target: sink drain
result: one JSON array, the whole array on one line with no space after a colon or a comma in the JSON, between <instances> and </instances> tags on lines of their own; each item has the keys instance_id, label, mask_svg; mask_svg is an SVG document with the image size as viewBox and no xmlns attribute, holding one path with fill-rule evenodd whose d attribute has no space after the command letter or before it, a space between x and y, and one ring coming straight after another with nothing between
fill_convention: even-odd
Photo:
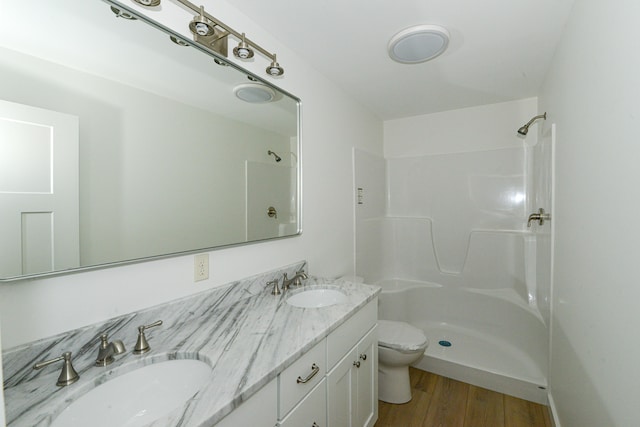
<instances>
[{"instance_id":1,"label":"sink drain","mask_svg":"<svg viewBox=\"0 0 640 427\"><path fill-rule=\"evenodd\" d=\"M441 346L446 347L451 347L452 345L453 344L449 341L445 340L441 340L437 343Z\"/></svg>"}]
</instances>

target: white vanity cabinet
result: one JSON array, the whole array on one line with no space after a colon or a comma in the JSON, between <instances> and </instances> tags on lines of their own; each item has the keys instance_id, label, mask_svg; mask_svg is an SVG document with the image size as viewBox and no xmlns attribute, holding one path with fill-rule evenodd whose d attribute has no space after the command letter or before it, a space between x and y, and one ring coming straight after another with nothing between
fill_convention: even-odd
<instances>
[{"instance_id":1,"label":"white vanity cabinet","mask_svg":"<svg viewBox=\"0 0 640 427\"><path fill-rule=\"evenodd\" d=\"M377 397L377 298L375 298L286 369L273 381L219 423L216 427L257 426L299 427L372 427L377 419L378 412Z\"/></svg>"},{"instance_id":2,"label":"white vanity cabinet","mask_svg":"<svg viewBox=\"0 0 640 427\"><path fill-rule=\"evenodd\" d=\"M327 403L328 427L372 427L377 419L377 338L376 315L362 310L342 327L332 333L327 339L328 351L328 359L332 360L343 355L331 368L327 375ZM346 342L351 342L351 346L345 354L343 350Z\"/></svg>"},{"instance_id":3,"label":"white vanity cabinet","mask_svg":"<svg viewBox=\"0 0 640 427\"><path fill-rule=\"evenodd\" d=\"M215 427L237 427L241 426L272 427L276 425L277 413L277 380L274 379L246 401L238 408L232 412L215 425Z\"/></svg>"}]
</instances>

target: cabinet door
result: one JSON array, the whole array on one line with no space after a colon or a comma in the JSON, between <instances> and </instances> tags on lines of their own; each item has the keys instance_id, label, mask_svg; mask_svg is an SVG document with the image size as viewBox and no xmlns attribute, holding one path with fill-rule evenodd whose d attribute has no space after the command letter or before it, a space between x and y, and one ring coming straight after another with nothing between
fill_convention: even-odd
<instances>
[{"instance_id":1,"label":"cabinet door","mask_svg":"<svg viewBox=\"0 0 640 427\"><path fill-rule=\"evenodd\" d=\"M215 427L261 426L262 427L272 427L276 425L277 411L277 387L276 380L274 379L232 412L215 425Z\"/></svg>"},{"instance_id":2,"label":"cabinet door","mask_svg":"<svg viewBox=\"0 0 640 427\"><path fill-rule=\"evenodd\" d=\"M330 372L327 376L327 405L328 427L354 427L353 417L355 416L356 393L357 393L354 362L357 360L357 349L355 346Z\"/></svg>"},{"instance_id":3,"label":"cabinet door","mask_svg":"<svg viewBox=\"0 0 640 427\"><path fill-rule=\"evenodd\" d=\"M324 378L307 396L303 398L301 402L278 424L281 427L326 427L326 383ZM242 426L253 426L253 424L242 424Z\"/></svg>"},{"instance_id":4,"label":"cabinet door","mask_svg":"<svg viewBox=\"0 0 640 427\"><path fill-rule=\"evenodd\" d=\"M377 381L378 368L377 361L377 325L368 332L357 345L357 361L361 364L356 368L357 395L356 406L355 427L372 427L378 418Z\"/></svg>"}]
</instances>

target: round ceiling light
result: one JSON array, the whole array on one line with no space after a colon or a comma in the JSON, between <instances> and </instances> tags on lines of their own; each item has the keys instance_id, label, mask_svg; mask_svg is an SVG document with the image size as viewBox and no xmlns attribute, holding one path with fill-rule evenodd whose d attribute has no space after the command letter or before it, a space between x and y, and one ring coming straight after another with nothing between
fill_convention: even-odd
<instances>
[{"instance_id":1,"label":"round ceiling light","mask_svg":"<svg viewBox=\"0 0 640 427\"><path fill-rule=\"evenodd\" d=\"M411 64L424 62L433 59L443 53L447 48L449 41L449 33L445 28L435 25L418 25L402 30L392 37L389 43L388 48L389 56L394 60L398 62Z\"/></svg>"},{"instance_id":2,"label":"round ceiling light","mask_svg":"<svg viewBox=\"0 0 640 427\"><path fill-rule=\"evenodd\" d=\"M247 83L245 84L241 84L235 87L234 90L235 96L246 102L258 104L272 102L276 95L275 91L269 87L258 83Z\"/></svg>"}]
</instances>

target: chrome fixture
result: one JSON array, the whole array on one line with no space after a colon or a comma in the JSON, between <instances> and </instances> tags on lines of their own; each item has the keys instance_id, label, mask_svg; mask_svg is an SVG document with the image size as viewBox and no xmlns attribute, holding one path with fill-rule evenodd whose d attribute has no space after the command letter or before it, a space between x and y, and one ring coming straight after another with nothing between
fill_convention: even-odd
<instances>
[{"instance_id":1,"label":"chrome fixture","mask_svg":"<svg viewBox=\"0 0 640 427\"><path fill-rule=\"evenodd\" d=\"M254 52L245 41L245 33L242 33L240 43L233 50L234 56L244 60L252 58L254 56Z\"/></svg>"},{"instance_id":2,"label":"chrome fixture","mask_svg":"<svg viewBox=\"0 0 640 427\"><path fill-rule=\"evenodd\" d=\"M154 7L160 5L161 0L132 0L136 3L146 7Z\"/></svg>"},{"instance_id":3,"label":"chrome fixture","mask_svg":"<svg viewBox=\"0 0 640 427\"><path fill-rule=\"evenodd\" d=\"M550 214L545 212L544 208L539 208L539 209L538 213L533 213L529 215L527 223L527 227L531 227L531 223L534 221L538 221L540 226L544 225L544 221L550 221L551 219Z\"/></svg>"},{"instance_id":4,"label":"chrome fixture","mask_svg":"<svg viewBox=\"0 0 640 427\"><path fill-rule=\"evenodd\" d=\"M50 360L38 362L39 363L34 364L33 369L38 370L44 367L49 365L60 361L64 361L63 367L61 372L56 383L56 385L61 387L69 385L75 382L80 378L78 374L73 367L71 359L72 353L70 352L65 352L59 357Z\"/></svg>"},{"instance_id":5,"label":"chrome fixture","mask_svg":"<svg viewBox=\"0 0 640 427\"><path fill-rule=\"evenodd\" d=\"M214 24L205 16L204 11L204 6L200 6L200 15L193 18L189 24L189 28L194 35L205 37L213 35L215 32Z\"/></svg>"},{"instance_id":6,"label":"chrome fixture","mask_svg":"<svg viewBox=\"0 0 640 427\"><path fill-rule=\"evenodd\" d=\"M390 40L388 46L388 55L395 61L406 64L415 64L425 62L435 58L443 53L448 46L449 40L449 32L443 27L435 25L417 25L412 27L404 29L393 36Z\"/></svg>"},{"instance_id":7,"label":"chrome fixture","mask_svg":"<svg viewBox=\"0 0 640 427\"><path fill-rule=\"evenodd\" d=\"M302 286L302 280L308 279L308 275L302 269L296 272L295 276L288 280L287 273L284 273L283 277L282 290L285 291L293 286Z\"/></svg>"},{"instance_id":8,"label":"chrome fixture","mask_svg":"<svg viewBox=\"0 0 640 427\"><path fill-rule=\"evenodd\" d=\"M146 338L144 330L154 327L159 326L163 324L162 320L160 320L148 325L142 325L138 327L138 332L139 332L136 344L133 351L134 354L142 354L150 351L150 347Z\"/></svg>"},{"instance_id":9,"label":"chrome fixture","mask_svg":"<svg viewBox=\"0 0 640 427\"><path fill-rule=\"evenodd\" d=\"M110 364L115 360L112 356L121 354L125 352L126 348L121 340L115 340L109 344L107 334L102 334L100 338L101 340L97 358L96 357L95 365L104 367Z\"/></svg>"},{"instance_id":10,"label":"chrome fixture","mask_svg":"<svg viewBox=\"0 0 640 427\"><path fill-rule=\"evenodd\" d=\"M110 7L110 8L112 12L116 15L116 17L125 19L130 20L137 20L137 18L131 14L123 10L117 8L113 6Z\"/></svg>"},{"instance_id":11,"label":"chrome fixture","mask_svg":"<svg viewBox=\"0 0 640 427\"><path fill-rule=\"evenodd\" d=\"M274 52L273 57L271 64L266 68L267 75L268 74L275 77L280 76L284 74L284 70L278 63L276 58L276 54Z\"/></svg>"},{"instance_id":12,"label":"chrome fixture","mask_svg":"<svg viewBox=\"0 0 640 427\"><path fill-rule=\"evenodd\" d=\"M267 211L267 215L268 217L277 219L277 210L272 206L270 206Z\"/></svg>"},{"instance_id":13,"label":"chrome fixture","mask_svg":"<svg viewBox=\"0 0 640 427\"><path fill-rule=\"evenodd\" d=\"M254 56L254 50L259 52L271 61L270 65L266 68L266 72L271 76L276 77L284 74L284 69L278 64L275 53L271 53L246 37L245 33L240 33L205 11L203 6L198 7L194 4L187 0L178 0L178 2L190 9L199 14L190 22L189 27L194 35L194 40L206 46L222 56L227 57L228 36L231 35L239 40L239 44L233 50L234 55L241 59L249 59Z\"/></svg>"},{"instance_id":14,"label":"chrome fixture","mask_svg":"<svg viewBox=\"0 0 640 427\"><path fill-rule=\"evenodd\" d=\"M276 161L276 162L280 162L282 160L280 156L279 156L274 152L270 150L268 150L268 155L273 155Z\"/></svg>"},{"instance_id":15,"label":"chrome fixture","mask_svg":"<svg viewBox=\"0 0 640 427\"><path fill-rule=\"evenodd\" d=\"M316 364L312 362L311 371L311 372L307 377L303 378L300 376L298 376L297 381L296 379L297 384L304 384L308 382L320 371L320 367Z\"/></svg>"},{"instance_id":16,"label":"chrome fixture","mask_svg":"<svg viewBox=\"0 0 640 427\"><path fill-rule=\"evenodd\" d=\"M526 136L528 132L529 128L536 120L541 118L545 120L546 120L546 111L544 114L535 116L528 122L517 130L518 134L522 136Z\"/></svg>"},{"instance_id":17,"label":"chrome fixture","mask_svg":"<svg viewBox=\"0 0 640 427\"><path fill-rule=\"evenodd\" d=\"M279 281L276 279L273 280L266 283L266 287L272 286L272 289L271 294L274 295L279 295L282 293L279 288L278 285Z\"/></svg>"}]
</instances>

